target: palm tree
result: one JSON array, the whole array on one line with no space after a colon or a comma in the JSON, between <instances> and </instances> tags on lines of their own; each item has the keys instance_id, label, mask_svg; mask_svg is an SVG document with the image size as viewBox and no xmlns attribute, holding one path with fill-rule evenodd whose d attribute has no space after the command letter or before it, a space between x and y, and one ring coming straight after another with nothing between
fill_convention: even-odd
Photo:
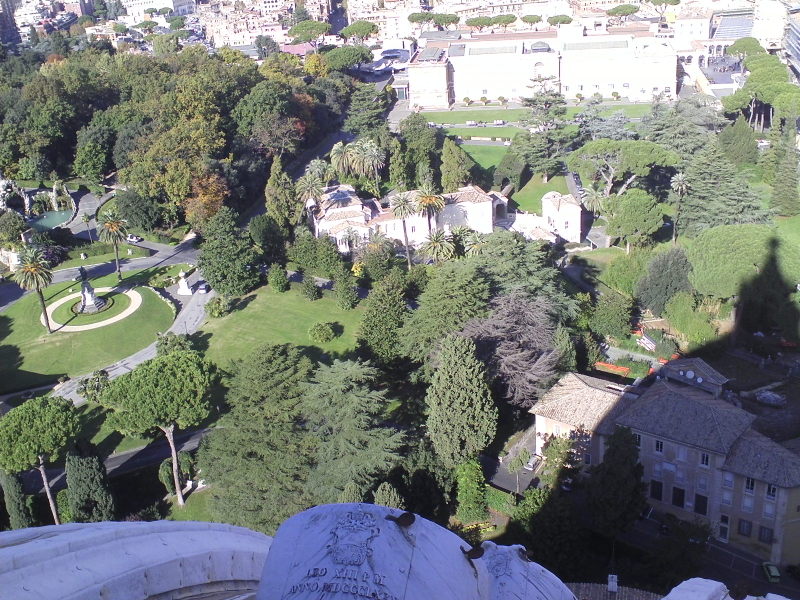
<instances>
[{"instance_id":1,"label":"palm tree","mask_svg":"<svg viewBox=\"0 0 800 600\"><path fill-rule=\"evenodd\" d=\"M350 172L355 175L362 176L370 175L370 166L367 159L367 140L357 140L345 147L346 154Z\"/></svg>"},{"instance_id":2,"label":"palm tree","mask_svg":"<svg viewBox=\"0 0 800 600\"><path fill-rule=\"evenodd\" d=\"M307 173L295 181L295 191L298 199L305 203L308 199L313 199L317 204L324 193L324 186L322 180L315 175Z\"/></svg>"},{"instance_id":3,"label":"palm tree","mask_svg":"<svg viewBox=\"0 0 800 600\"><path fill-rule=\"evenodd\" d=\"M365 171L371 170L375 180L376 188L380 190L380 183L379 172L385 165L385 154L382 148L377 143L372 140L366 140L361 146L360 150Z\"/></svg>"},{"instance_id":4,"label":"palm tree","mask_svg":"<svg viewBox=\"0 0 800 600\"><path fill-rule=\"evenodd\" d=\"M603 204L606 199L602 190L598 190L593 186L585 190L585 195L583 199L584 206L596 217L597 217L603 208Z\"/></svg>"},{"instance_id":5,"label":"palm tree","mask_svg":"<svg viewBox=\"0 0 800 600\"><path fill-rule=\"evenodd\" d=\"M316 177L323 182L326 186L329 185L330 181L335 178L335 171L331 165L331 164L321 159L312 159L306 167L305 171L305 175L311 175Z\"/></svg>"},{"instance_id":6,"label":"palm tree","mask_svg":"<svg viewBox=\"0 0 800 600\"><path fill-rule=\"evenodd\" d=\"M352 163L353 155L353 144L346 145L342 142L337 142L332 148L330 152L330 161L332 166L340 177L346 176L352 172L353 167Z\"/></svg>"},{"instance_id":7,"label":"palm tree","mask_svg":"<svg viewBox=\"0 0 800 600\"><path fill-rule=\"evenodd\" d=\"M118 277L118 282L122 280L119 258L119 244L125 240L127 232L126 227L126 221L119 216L114 211L110 211L102 214L99 220L99 237L102 241L113 244L115 253L116 269Z\"/></svg>"},{"instance_id":8,"label":"palm tree","mask_svg":"<svg viewBox=\"0 0 800 600\"><path fill-rule=\"evenodd\" d=\"M93 239L89 225L91 218L88 214L83 214L81 218L86 227L87 233L90 238L90 243L93 243Z\"/></svg>"},{"instance_id":9,"label":"palm tree","mask_svg":"<svg viewBox=\"0 0 800 600\"><path fill-rule=\"evenodd\" d=\"M421 246L420 250L424 255L429 257L437 263L454 258L455 254L455 245L448 237L445 232L441 230L431 233L428 237L425 243Z\"/></svg>"},{"instance_id":10,"label":"palm tree","mask_svg":"<svg viewBox=\"0 0 800 600\"><path fill-rule=\"evenodd\" d=\"M436 192L430 185L423 185L417 193L416 206L416 212L425 215L428 221L429 235L432 233L432 228L431 219L439 212L443 210L446 204L444 197Z\"/></svg>"},{"instance_id":11,"label":"palm tree","mask_svg":"<svg viewBox=\"0 0 800 600\"><path fill-rule=\"evenodd\" d=\"M673 245L676 245L678 225L682 199L688 192L690 188L688 181L685 174L679 172L671 178L670 184L671 188L676 194L678 198L676 205L676 212L673 224L672 241Z\"/></svg>"},{"instance_id":12,"label":"palm tree","mask_svg":"<svg viewBox=\"0 0 800 600\"><path fill-rule=\"evenodd\" d=\"M417 208L412 200L411 193L401 193L394 197L392 201L391 206L393 213L396 217L401 219L403 229L405 253L407 258L408 270L410 271L412 264L410 254L410 250L407 233L406 219L412 216L418 212Z\"/></svg>"},{"instance_id":13,"label":"palm tree","mask_svg":"<svg viewBox=\"0 0 800 600\"><path fill-rule=\"evenodd\" d=\"M48 286L52 280L52 273L49 263L45 260L41 250L28 246L23 249L19 255L20 263L13 275L14 279L19 286L26 290L34 290L37 294L40 302L42 313L48 333L53 333L46 310L46 306L42 290Z\"/></svg>"},{"instance_id":14,"label":"palm tree","mask_svg":"<svg viewBox=\"0 0 800 600\"><path fill-rule=\"evenodd\" d=\"M464 225L460 225L451 229L449 239L454 245L455 251L455 255L460 256L464 256L466 251L465 242L466 238L473 230Z\"/></svg>"},{"instance_id":15,"label":"palm tree","mask_svg":"<svg viewBox=\"0 0 800 600\"><path fill-rule=\"evenodd\" d=\"M474 256L481 255L486 247L486 236L483 234L472 230L464 239L463 242L467 257L468 256Z\"/></svg>"}]
</instances>

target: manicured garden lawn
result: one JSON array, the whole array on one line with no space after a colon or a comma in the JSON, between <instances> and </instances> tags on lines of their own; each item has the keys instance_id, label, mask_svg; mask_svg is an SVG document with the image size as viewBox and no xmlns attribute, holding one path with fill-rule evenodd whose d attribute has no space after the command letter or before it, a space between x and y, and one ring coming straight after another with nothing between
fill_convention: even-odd
<instances>
[{"instance_id":1,"label":"manicured garden lawn","mask_svg":"<svg viewBox=\"0 0 800 600\"><path fill-rule=\"evenodd\" d=\"M544 194L550 191L557 191L566 195L568 191L565 177L560 175L552 177L545 184L542 180L541 175L537 174L529 180L527 184L520 190L514 193L512 199L520 210L532 213L541 214L542 210L541 199Z\"/></svg>"},{"instance_id":2,"label":"manicured garden lawn","mask_svg":"<svg viewBox=\"0 0 800 600\"><path fill-rule=\"evenodd\" d=\"M211 496L209 489L202 489L204 490L194 492L185 498L185 505L182 509L178 506L176 501L172 501L167 520L180 521L195 521L214 522L209 509L209 503Z\"/></svg>"},{"instance_id":3,"label":"manicured garden lawn","mask_svg":"<svg viewBox=\"0 0 800 600\"><path fill-rule=\"evenodd\" d=\"M780 217L776 218L776 222L779 236L784 243L794 246L797 250L797 252L800 252L800 215L792 217Z\"/></svg>"},{"instance_id":4,"label":"manicured garden lawn","mask_svg":"<svg viewBox=\"0 0 800 600\"><path fill-rule=\"evenodd\" d=\"M496 120L503 120L509 122L515 122L528 117L530 114L530 109L508 109L488 106L484 108L480 107L460 110L433 112L426 112L420 113L425 117L428 122L443 124L463 124L469 121L477 121L492 122Z\"/></svg>"},{"instance_id":5,"label":"manicured garden lawn","mask_svg":"<svg viewBox=\"0 0 800 600\"><path fill-rule=\"evenodd\" d=\"M649 104L617 104L610 102L604 104L604 108L601 112L602 115L607 116L611 115L621 110L627 118L640 118L650 113L652 106ZM569 119L573 118L576 114L584 110L587 105L583 104L578 106L568 107L566 117Z\"/></svg>"},{"instance_id":6,"label":"manicured garden lawn","mask_svg":"<svg viewBox=\"0 0 800 600\"><path fill-rule=\"evenodd\" d=\"M492 138L496 139L511 140L519 133L525 131L524 129L511 126L502 126L500 127L489 126L485 127L460 127L448 128L445 130L448 135L459 136L463 138Z\"/></svg>"},{"instance_id":7,"label":"manicured garden lawn","mask_svg":"<svg viewBox=\"0 0 800 600\"><path fill-rule=\"evenodd\" d=\"M107 423L107 411L101 406L92 402L88 402L77 409L79 418L81 435L98 447L99 454L105 457L116 452L123 452L148 445L153 439L148 437L132 435L124 435L118 432Z\"/></svg>"},{"instance_id":8,"label":"manicured garden lawn","mask_svg":"<svg viewBox=\"0 0 800 600\"><path fill-rule=\"evenodd\" d=\"M243 358L260 345L289 343L310 348L317 357L323 353L333 355L343 355L353 350L356 344L355 336L362 317L361 307L347 311L339 309L331 292L325 291L322 299L312 302L301 295L300 284L293 283L290 291L281 294L274 292L265 285L245 297L242 301L245 306L222 318L207 320L201 327L200 336L208 336L209 346L205 356L224 368L230 361ZM332 341L325 343L311 342L308 333L309 327L318 322L332 322L338 325L342 333Z\"/></svg>"},{"instance_id":9,"label":"manicured garden lawn","mask_svg":"<svg viewBox=\"0 0 800 600\"><path fill-rule=\"evenodd\" d=\"M80 298L76 298L72 301L61 305L53 312L53 320L62 325L78 326L96 323L120 314L130 306L131 302L130 298L126 295L120 292L113 292L104 292L95 294L99 298L105 300L105 305L100 312L92 313L76 313L75 310L79 310L80 306L76 309L72 309L74 305L79 305L81 301Z\"/></svg>"},{"instance_id":10,"label":"manicured garden lawn","mask_svg":"<svg viewBox=\"0 0 800 600\"><path fill-rule=\"evenodd\" d=\"M508 148L504 146L496 146L474 145L464 143L460 147L468 154L483 168L487 170L497 166L508 151Z\"/></svg>"},{"instance_id":11,"label":"manicured garden lawn","mask_svg":"<svg viewBox=\"0 0 800 600\"><path fill-rule=\"evenodd\" d=\"M81 266L88 266L112 261L116 258L114 252L107 253L88 257L84 260L79 257L83 250L79 248L71 251L67 255L67 259L55 267L55 270L59 270ZM150 252L148 249L126 244L122 244L119 249L121 261L150 256ZM128 249L132 250L132 254L128 255Z\"/></svg>"},{"instance_id":12,"label":"manicured garden lawn","mask_svg":"<svg viewBox=\"0 0 800 600\"><path fill-rule=\"evenodd\" d=\"M83 332L71 333L56 332L48 335L40 321L40 306L36 294L29 294L0 314L0 394L52 383L61 375L73 376L86 374L132 354L155 341L157 332L166 331L174 319L173 309L151 289L139 288L143 301L141 307L126 319L108 326ZM50 286L45 292L46 303L51 303L73 291L81 291L78 282L66 282ZM92 281L94 287L110 287L116 285L116 276L112 274ZM124 282L147 278L151 271L147 270L134 275L126 274Z\"/></svg>"}]
</instances>

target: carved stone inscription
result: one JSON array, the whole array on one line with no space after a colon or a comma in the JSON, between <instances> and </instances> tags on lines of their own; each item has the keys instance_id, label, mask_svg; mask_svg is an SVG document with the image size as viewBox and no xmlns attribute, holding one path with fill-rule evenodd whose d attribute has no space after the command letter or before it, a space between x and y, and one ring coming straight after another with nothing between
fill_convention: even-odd
<instances>
[{"instance_id":1,"label":"carved stone inscription","mask_svg":"<svg viewBox=\"0 0 800 600\"><path fill-rule=\"evenodd\" d=\"M282 598L289 600L299 600L305 598L361 598L379 600L403 600L403 591L410 566L410 556L408 545L393 523L386 521L379 523L372 513L352 506L336 515L336 520L328 532L328 542L312 563L299 574L299 569L292 569Z\"/></svg>"}]
</instances>

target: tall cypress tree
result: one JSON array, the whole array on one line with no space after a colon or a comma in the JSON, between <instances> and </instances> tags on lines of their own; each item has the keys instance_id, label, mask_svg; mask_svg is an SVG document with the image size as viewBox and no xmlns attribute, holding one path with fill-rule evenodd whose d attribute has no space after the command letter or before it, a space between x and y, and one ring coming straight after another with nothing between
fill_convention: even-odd
<instances>
[{"instance_id":1,"label":"tall cypress tree","mask_svg":"<svg viewBox=\"0 0 800 600\"><path fill-rule=\"evenodd\" d=\"M721 225L765 222L767 216L749 185L739 175L735 168L720 149L717 143L713 142L700 152L696 156L687 169L688 192L683 200L681 212L681 221L684 232L689 236L695 236L706 229Z\"/></svg>"},{"instance_id":2,"label":"tall cypress tree","mask_svg":"<svg viewBox=\"0 0 800 600\"><path fill-rule=\"evenodd\" d=\"M487 383L484 365L477 359L475 343L471 339L452 334L443 340L436 361L436 369L425 399L428 409L427 430L436 451L446 466L453 467L477 456L494 438L497 426L498 412Z\"/></svg>"},{"instance_id":3,"label":"tall cypress tree","mask_svg":"<svg viewBox=\"0 0 800 600\"><path fill-rule=\"evenodd\" d=\"M219 293L226 296L238 296L244 294L255 286L259 278L258 271L252 267L256 260L256 254L250 242L236 226L236 213L228 207L223 207L208 222L204 230L205 239L199 259L199 266L205 277L214 289Z\"/></svg>"},{"instance_id":4,"label":"tall cypress tree","mask_svg":"<svg viewBox=\"0 0 800 600\"><path fill-rule=\"evenodd\" d=\"M295 197L294 185L290 177L284 172L280 157L276 156L273 160L268 181L265 188L265 197L267 213L279 226L284 236L290 238L294 225L298 223L304 206Z\"/></svg>"},{"instance_id":5,"label":"tall cypress tree","mask_svg":"<svg viewBox=\"0 0 800 600\"><path fill-rule=\"evenodd\" d=\"M21 529L31 527L35 525L32 515L32 497L25 495L19 474L13 473L7 473L0 468L0 488L2 488L6 510L9 516L10 525L12 529Z\"/></svg>"},{"instance_id":6,"label":"tall cypress tree","mask_svg":"<svg viewBox=\"0 0 800 600\"><path fill-rule=\"evenodd\" d=\"M798 194L798 153L792 140L782 139L782 149L779 154L780 158L776 165L772 198L772 208L783 216L792 216L800 213L800 198Z\"/></svg>"},{"instance_id":7,"label":"tall cypress tree","mask_svg":"<svg viewBox=\"0 0 800 600\"><path fill-rule=\"evenodd\" d=\"M95 446L88 442L80 442L74 451L67 455L65 466L69 505L73 522L97 522L114 520L115 504L109 488L105 464L98 454Z\"/></svg>"},{"instance_id":8,"label":"tall cypress tree","mask_svg":"<svg viewBox=\"0 0 800 600\"><path fill-rule=\"evenodd\" d=\"M757 139L755 133L748 124L744 116L740 115L733 124L727 126L719 133L719 142L720 146L731 162L738 166L757 163L758 158Z\"/></svg>"},{"instance_id":9,"label":"tall cypress tree","mask_svg":"<svg viewBox=\"0 0 800 600\"><path fill-rule=\"evenodd\" d=\"M475 165L475 161L451 139L447 138L444 142L442 155L441 178L441 186L444 193L449 193L454 192L471 181L471 170Z\"/></svg>"},{"instance_id":10,"label":"tall cypress tree","mask_svg":"<svg viewBox=\"0 0 800 600\"><path fill-rule=\"evenodd\" d=\"M394 271L377 284L364 302L365 309L357 337L360 349L368 358L373 358L383 364L391 363L400 356L401 350L399 332L409 312L404 295L405 283L401 272Z\"/></svg>"}]
</instances>

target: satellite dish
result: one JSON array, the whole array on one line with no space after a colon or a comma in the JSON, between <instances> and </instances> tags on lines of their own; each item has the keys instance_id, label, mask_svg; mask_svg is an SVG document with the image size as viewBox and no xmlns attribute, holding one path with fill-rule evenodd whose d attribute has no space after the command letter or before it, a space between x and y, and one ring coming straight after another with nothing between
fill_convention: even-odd
<instances>
[{"instance_id":1,"label":"satellite dish","mask_svg":"<svg viewBox=\"0 0 800 600\"><path fill-rule=\"evenodd\" d=\"M701 377L697 377L697 381L698 383L702 383L703 382L703 378Z\"/></svg>"},{"instance_id":2,"label":"satellite dish","mask_svg":"<svg viewBox=\"0 0 800 600\"><path fill-rule=\"evenodd\" d=\"M690 379L694 378L694 371L690 370L686 372L686 377Z\"/></svg>"}]
</instances>

